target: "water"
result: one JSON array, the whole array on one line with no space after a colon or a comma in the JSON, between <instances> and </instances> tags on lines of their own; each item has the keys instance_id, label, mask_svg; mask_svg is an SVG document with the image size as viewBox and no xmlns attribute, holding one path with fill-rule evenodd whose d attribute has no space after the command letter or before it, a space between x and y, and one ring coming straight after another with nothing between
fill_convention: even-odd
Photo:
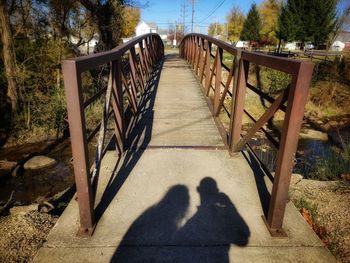
<instances>
[{"instance_id":1,"label":"water","mask_svg":"<svg viewBox=\"0 0 350 263\"><path fill-rule=\"evenodd\" d=\"M320 163L326 167L334 164L329 165L326 163L336 160L341 164L347 166L350 171L350 162L345 160L340 149L335 146L329 141L313 139L299 139L299 140L295 161L295 165L293 169L293 173L297 173L302 175L306 178L322 179L326 180L327 178L318 177L315 173L317 173L317 169L314 168L320 168ZM274 172L277 155L277 151L266 138L262 136L258 136L249 142L252 147L259 158L270 172ZM340 173L344 167L336 167L335 170Z\"/></svg>"},{"instance_id":2,"label":"water","mask_svg":"<svg viewBox=\"0 0 350 263\"><path fill-rule=\"evenodd\" d=\"M68 139L54 147L47 156L54 158L57 162L55 166L33 171L25 171L22 176L14 177L2 181L0 185L0 204L7 201L12 191L14 191L14 197L16 201L22 204L26 204L31 203L39 197L49 197L68 188L74 184L74 179L73 166L71 162L71 146ZM302 174L306 178L310 178L314 167L320 159L338 158L342 158L339 154L340 150L331 143L332 142L313 139L300 139L296 156L296 163L293 172ZM263 162L272 173L275 169L275 164L277 152L268 140L263 136L259 135L249 142L258 156ZM35 152L40 152L52 142L46 142L23 145L4 149L0 149L0 160L6 159L15 161L23 158L29 154ZM89 155L91 161L95 153L95 145L89 146Z\"/></svg>"},{"instance_id":3,"label":"water","mask_svg":"<svg viewBox=\"0 0 350 263\"><path fill-rule=\"evenodd\" d=\"M55 147L47 156L55 159L57 162L54 166L46 168L30 171L24 171L23 175L2 180L0 187L0 202L4 202L7 201L12 191L14 191L14 197L15 201L21 204L26 204L31 203L39 197L49 197L68 188L74 184L73 168L71 162L71 152L69 140L66 140ZM1 159L6 159L10 161L15 161L23 158L34 152L40 152L52 142L45 142L41 143L29 144L21 146L8 148L0 150L0 155Z\"/></svg>"}]
</instances>

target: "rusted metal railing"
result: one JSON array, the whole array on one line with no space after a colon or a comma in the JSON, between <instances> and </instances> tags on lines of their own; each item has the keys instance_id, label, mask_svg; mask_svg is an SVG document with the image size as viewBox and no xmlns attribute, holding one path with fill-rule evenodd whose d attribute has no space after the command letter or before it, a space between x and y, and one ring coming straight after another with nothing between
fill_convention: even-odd
<instances>
[{"instance_id":1,"label":"rusted metal railing","mask_svg":"<svg viewBox=\"0 0 350 263\"><path fill-rule=\"evenodd\" d=\"M210 108L225 142L229 147L231 153L240 151L248 142L257 131L262 130L278 151L273 180L273 185L267 217L265 221L271 235L276 236L284 235L282 227L292 170L301 126L311 78L314 65L310 62L294 60L245 51L234 47L224 42L202 34L190 34L185 36L180 45L180 55L188 61L202 86ZM249 69L252 64L265 67L286 73L291 76L291 82L278 98L274 98L263 92L260 88L250 84L248 80ZM264 114L257 120L244 108L247 88L271 104ZM274 115L279 110L285 111L285 115L280 139L277 140L267 132L264 126ZM242 121L244 113L255 123L246 134L242 134ZM218 116L222 110L226 111L230 119L230 124L227 130ZM233 56L230 67L223 63L223 52ZM228 98L232 105L230 110L224 102ZM222 77L224 70L228 75L224 83Z\"/></svg>"},{"instance_id":2,"label":"rusted metal railing","mask_svg":"<svg viewBox=\"0 0 350 263\"><path fill-rule=\"evenodd\" d=\"M104 145L108 121L112 116L115 128L113 136L116 142L116 148L120 154L125 150L125 141L127 136L125 124L125 113L129 108L136 116L139 102L155 67L164 58L164 46L158 34L147 34L134 39L110 51L62 61L62 65L67 102L68 117L73 159L74 170L80 218L80 234L92 234L95 225L94 206L100 163L105 152ZM83 72L93 70L107 65L109 71L108 84L104 87L99 89L94 95L84 101L81 76ZM102 120L91 132L87 134L85 110L88 106L100 99L102 95L105 95ZM93 166L91 166L88 153L88 143L98 134L96 156Z\"/></svg>"}]
</instances>

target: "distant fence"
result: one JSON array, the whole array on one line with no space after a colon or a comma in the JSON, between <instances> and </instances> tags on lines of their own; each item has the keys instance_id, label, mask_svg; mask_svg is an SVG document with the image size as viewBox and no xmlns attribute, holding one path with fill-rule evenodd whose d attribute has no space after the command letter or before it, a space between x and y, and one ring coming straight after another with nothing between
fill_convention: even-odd
<instances>
[{"instance_id":1,"label":"distant fence","mask_svg":"<svg viewBox=\"0 0 350 263\"><path fill-rule=\"evenodd\" d=\"M338 51L317 50L313 50L297 51L296 50L290 51L283 50L279 53L277 53L277 50L271 50L257 49L256 52L266 53L270 55L280 56L282 57L293 58L303 60L308 60L317 62L318 61L336 61L334 60L340 61L342 58L342 52Z\"/></svg>"}]
</instances>

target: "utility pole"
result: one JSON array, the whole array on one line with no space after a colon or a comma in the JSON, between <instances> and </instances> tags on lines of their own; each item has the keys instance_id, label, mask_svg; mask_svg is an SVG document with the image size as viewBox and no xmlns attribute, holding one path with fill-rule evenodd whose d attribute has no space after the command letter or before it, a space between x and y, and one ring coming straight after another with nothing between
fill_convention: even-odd
<instances>
[{"instance_id":1,"label":"utility pole","mask_svg":"<svg viewBox=\"0 0 350 263\"><path fill-rule=\"evenodd\" d=\"M191 27L191 33L193 33L193 26L194 20L195 6L195 0L191 0L192 4L192 12Z\"/></svg>"},{"instance_id":2,"label":"utility pole","mask_svg":"<svg viewBox=\"0 0 350 263\"><path fill-rule=\"evenodd\" d=\"M226 23L226 41L228 41L228 23Z\"/></svg>"},{"instance_id":3,"label":"utility pole","mask_svg":"<svg viewBox=\"0 0 350 263\"><path fill-rule=\"evenodd\" d=\"M184 36L185 34L185 30L186 14L187 10L186 9L186 0L184 0L183 4L181 6L180 12L182 20L182 32Z\"/></svg>"},{"instance_id":4,"label":"utility pole","mask_svg":"<svg viewBox=\"0 0 350 263\"><path fill-rule=\"evenodd\" d=\"M175 46L176 48L177 42L177 36L176 38L177 34L177 23L175 20L175 30L174 37L173 46Z\"/></svg>"}]
</instances>

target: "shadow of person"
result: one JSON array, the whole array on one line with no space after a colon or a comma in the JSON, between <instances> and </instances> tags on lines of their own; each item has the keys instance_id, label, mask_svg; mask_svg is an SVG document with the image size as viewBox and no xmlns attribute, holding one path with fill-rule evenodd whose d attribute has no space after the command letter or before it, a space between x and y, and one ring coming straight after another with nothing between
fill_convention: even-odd
<instances>
[{"instance_id":1,"label":"shadow of person","mask_svg":"<svg viewBox=\"0 0 350 263\"><path fill-rule=\"evenodd\" d=\"M200 205L197 211L186 223L182 228L178 230L174 238L177 244L187 247L187 249L183 249L182 253L178 253L174 254L172 262L218 262L222 263L229 262L229 257L228 252L231 244L242 246L246 246L250 235L249 228L227 195L219 191L216 181L209 177L202 179L197 189L200 196Z\"/></svg>"},{"instance_id":2,"label":"shadow of person","mask_svg":"<svg viewBox=\"0 0 350 263\"><path fill-rule=\"evenodd\" d=\"M122 241L110 262L128 262L132 263L141 262L164 262L169 254L166 254L166 250L163 249L164 246L168 246L172 241L181 221L184 217L188 208L189 202L189 195L187 187L180 185L176 185L171 187L160 202L147 209L139 218L134 221L124 236Z\"/></svg>"}]
</instances>

